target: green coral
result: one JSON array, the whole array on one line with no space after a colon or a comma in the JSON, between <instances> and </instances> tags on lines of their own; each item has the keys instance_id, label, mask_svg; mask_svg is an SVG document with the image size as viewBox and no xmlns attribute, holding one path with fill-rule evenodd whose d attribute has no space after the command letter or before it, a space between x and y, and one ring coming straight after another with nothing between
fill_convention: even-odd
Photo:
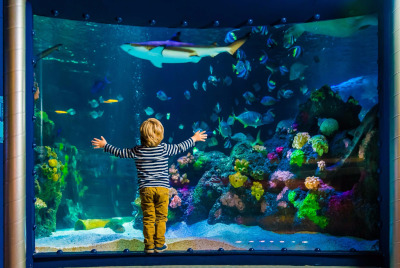
<instances>
[{"instance_id":1,"label":"green coral","mask_svg":"<svg viewBox=\"0 0 400 268\"><path fill-rule=\"evenodd\" d=\"M316 192L310 191L308 193L304 200L300 201L296 201L297 194L293 191L290 191L288 197L289 201L298 209L297 213L297 217L301 219L305 218L305 217L309 219L321 228L325 228L328 224L328 219L324 216L318 215L318 212L321 208L318 202L318 195Z\"/></svg>"},{"instance_id":2,"label":"green coral","mask_svg":"<svg viewBox=\"0 0 400 268\"><path fill-rule=\"evenodd\" d=\"M197 158L193 164L193 166L195 170L199 170L203 168L205 164L209 161L209 157L208 156L204 154L200 154Z\"/></svg>"},{"instance_id":3,"label":"green coral","mask_svg":"<svg viewBox=\"0 0 400 268\"><path fill-rule=\"evenodd\" d=\"M241 173L242 174L248 174L248 172L249 162L247 160L243 159L242 160L236 159L235 164L234 170L237 172Z\"/></svg>"},{"instance_id":4,"label":"green coral","mask_svg":"<svg viewBox=\"0 0 400 268\"><path fill-rule=\"evenodd\" d=\"M309 141L309 143L311 143L313 150L320 156L321 156L325 153L327 153L329 148L327 139L322 135L314 135Z\"/></svg>"},{"instance_id":5,"label":"green coral","mask_svg":"<svg viewBox=\"0 0 400 268\"><path fill-rule=\"evenodd\" d=\"M265 173L264 170L258 169L260 170L255 170L251 171L251 173L250 174L253 179L258 180L263 180L267 178L268 176L269 175Z\"/></svg>"},{"instance_id":6,"label":"green coral","mask_svg":"<svg viewBox=\"0 0 400 268\"><path fill-rule=\"evenodd\" d=\"M326 96L325 96L324 92L320 89L318 90L313 92L310 97L313 102L317 102L325 99Z\"/></svg>"},{"instance_id":7,"label":"green coral","mask_svg":"<svg viewBox=\"0 0 400 268\"><path fill-rule=\"evenodd\" d=\"M257 200L258 201L260 200L264 193L264 190L261 184L262 183L256 182L254 182L252 187L251 188L251 193Z\"/></svg>"},{"instance_id":8,"label":"green coral","mask_svg":"<svg viewBox=\"0 0 400 268\"><path fill-rule=\"evenodd\" d=\"M301 150L296 150L292 152L290 159L290 164L292 165L296 164L300 167L301 167L305 160L305 156L303 151Z\"/></svg>"},{"instance_id":9,"label":"green coral","mask_svg":"<svg viewBox=\"0 0 400 268\"><path fill-rule=\"evenodd\" d=\"M193 192L193 200L194 204L200 204L202 202L203 194L204 196L204 191L203 187L202 187L198 185L199 186L196 186Z\"/></svg>"},{"instance_id":10,"label":"green coral","mask_svg":"<svg viewBox=\"0 0 400 268\"><path fill-rule=\"evenodd\" d=\"M338 121L332 118L324 119L320 126L320 130L323 135L330 136L334 133L339 129L339 126Z\"/></svg>"}]
</instances>

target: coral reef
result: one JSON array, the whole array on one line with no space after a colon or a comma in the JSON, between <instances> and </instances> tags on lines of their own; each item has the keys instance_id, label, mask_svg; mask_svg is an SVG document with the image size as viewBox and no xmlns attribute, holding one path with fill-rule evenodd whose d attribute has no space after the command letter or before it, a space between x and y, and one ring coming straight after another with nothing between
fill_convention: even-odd
<instances>
[{"instance_id":1,"label":"coral reef","mask_svg":"<svg viewBox=\"0 0 400 268\"><path fill-rule=\"evenodd\" d=\"M329 147L327 139L322 135L314 135L309 141L309 143L311 143L313 150L320 156L322 156L324 153L328 153Z\"/></svg>"},{"instance_id":2,"label":"coral reef","mask_svg":"<svg viewBox=\"0 0 400 268\"><path fill-rule=\"evenodd\" d=\"M301 150L296 150L292 152L290 156L290 164L292 165L296 164L300 167L302 166L305 160L304 152Z\"/></svg>"},{"instance_id":3,"label":"coral reef","mask_svg":"<svg viewBox=\"0 0 400 268\"><path fill-rule=\"evenodd\" d=\"M338 121L332 118L328 118L328 119L323 120L321 124L319 129L322 134L329 137L337 131L338 131L339 127Z\"/></svg>"},{"instance_id":4,"label":"coral reef","mask_svg":"<svg viewBox=\"0 0 400 268\"><path fill-rule=\"evenodd\" d=\"M317 177L311 176L313 177L308 177L306 178L304 183L307 189L317 191L320 186L320 184L321 180Z\"/></svg>"},{"instance_id":5,"label":"coral reef","mask_svg":"<svg viewBox=\"0 0 400 268\"><path fill-rule=\"evenodd\" d=\"M249 162L245 159L241 159L243 160L236 159L235 162L234 170L242 174L248 174L248 172Z\"/></svg>"},{"instance_id":6,"label":"coral reef","mask_svg":"<svg viewBox=\"0 0 400 268\"><path fill-rule=\"evenodd\" d=\"M245 208L245 206L243 202L239 197L239 196L230 192L227 192L227 193L222 196L221 195L220 201L223 206L232 207L238 208L236 209L243 212Z\"/></svg>"},{"instance_id":7,"label":"coral reef","mask_svg":"<svg viewBox=\"0 0 400 268\"><path fill-rule=\"evenodd\" d=\"M229 175L229 180L231 184L234 188L242 187L245 182L247 181L248 177L238 172L232 175Z\"/></svg>"},{"instance_id":8,"label":"coral reef","mask_svg":"<svg viewBox=\"0 0 400 268\"><path fill-rule=\"evenodd\" d=\"M319 205L319 196L317 193L310 191L307 195L303 200L297 200L297 195L295 191L290 191L288 197L289 201L298 209L296 216L300 219L308 218L310 220L318 226L323 229L328 225L328 220L326 216L322 216L318 213L322 207Z\"/></svg>"},{"instance_id":9,"label":"coral reef","mask_svg":"<svg viewBox=\"0 0 400 268\"><path fill-rule=\"evenodd\" d=\"M351 101L343 102L339 94L333 92L329 86L325 85L312 93L309 100L299 106L299 112L295 120L298 125L299 131L306 131L311 133L315 133L319 130L317 118L331 118L336 119L341 129L355 129L360 123L358 116L361 110L361 106Z\"/></svg>"},{"instance_id":10,"label":"coral reef","mask_svg":"<svg viewBox=\"0 0 400 268\"><path fill-rule=\"evenodd\" d=\"M256 182L254 182L252 187L251 188L251 193L257 200L258 201L259 201L264 193L264 190L261 184L262 183Z\"/></svg>"},{"instance_id":11,"label":"coral reef","mask_svg":"<svg viewBox=\"0 0 400 268\"><path fill-rule=\"evenodd\" d=\"M182 168L188 165L188 164L193 162L194 160L194 156L189 153L185 156L180 157L177 161L180 167L181 168Z\"/></svg>"},{"instance_id":12,"label":"coral reef","mask_svg":"<svg viewBox=\"0 0 400 268\"><path fill-rule=\"evenodd\" d=\"M292 147L296 149L300 149L309 141L310 137L310 135L306 132L301 132L297 133L293 140Z\"/></svg>"}]
</instances>

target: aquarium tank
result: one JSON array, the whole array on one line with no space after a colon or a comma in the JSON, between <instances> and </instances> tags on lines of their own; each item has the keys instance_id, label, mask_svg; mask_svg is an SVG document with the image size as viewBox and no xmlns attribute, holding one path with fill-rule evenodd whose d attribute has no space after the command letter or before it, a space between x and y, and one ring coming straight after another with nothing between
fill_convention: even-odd
<instances>
[{"instance_id":1,"label":"aquarium tank","mask_svg":"<svg viewBox=\"0 0 400 268\"><path fill-rule=\"evenodd\" d=\"M199 250L276 250L379 251L378 158L378 92L377 87L378 65L377 17L373 16L353 17L335 20L294 24L203 29L143 27L116 25L34 16L35 92L35 204L35 252L84 252L93 249L100 251L143 251L142 216L134 160L116 158L92 147L91 140L103 136L110 144L122 148L132 148L140 143L139 126L147 118L156 118L162 122L165 130L163 142L174 144L182 142L199 130L207 131L208 140L169 160L170 198L166 237L169 249L174 251Z\"/></svg>"}]
</instances>

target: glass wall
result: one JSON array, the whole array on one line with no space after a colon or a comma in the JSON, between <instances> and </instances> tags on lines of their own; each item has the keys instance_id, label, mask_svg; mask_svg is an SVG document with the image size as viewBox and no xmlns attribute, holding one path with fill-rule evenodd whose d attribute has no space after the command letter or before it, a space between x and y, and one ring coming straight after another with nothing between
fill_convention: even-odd
<instances>
[{"instance_id":1,"label":"glass wall","mask_svg":"<svg viewBox=\"0 0 400 268\"><path fill-rule=\"evenodd\" d=\"M122 148L132 148L140 143L139 126L150 116L159 119L164 126L164 142L175 144L185 140L198 130L207 130L208 139L185 152L169 159L170 198L166 237L169 250L216 250L221 247L227 250L281 250L312 250L319 248L325 251L378 250L378 162L377 19L372 16L290 25L244 27L239 29L176 29L99 24L34 16L34 50L36 54L35 77L35 144L35 188L36 252L54 252L58 250L78 252L95 248L99 251L143 250L142 217L134 160L117 158L91 147L91 139L103 136L110 144Z\"/></svg>"}]
</instances>

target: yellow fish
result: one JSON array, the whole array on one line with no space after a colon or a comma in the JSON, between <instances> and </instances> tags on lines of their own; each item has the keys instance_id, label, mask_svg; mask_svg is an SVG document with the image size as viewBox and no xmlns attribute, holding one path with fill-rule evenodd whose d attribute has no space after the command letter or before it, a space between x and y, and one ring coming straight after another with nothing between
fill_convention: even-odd
<instances>
[{"instance_id":1,"label":"yellow fish","mask_svg":"<svg viewBox=\"0 0 400 268\"><path fill-rule=\"evenodd\" d=\"M69 112L65 111L57 110L55 112L58 114L66 114Z\"/></svg>"},{"instance_id":2,"label":"yellow fish","mask_svg":"<svg viewBox=\"0 0 400 268\"><path fill-rule=\"evenodd\" d=\"M105 101L102 102L105 103L116 103L119 101L116 99L109 99Z\"/></svg>"}]
</instances>

